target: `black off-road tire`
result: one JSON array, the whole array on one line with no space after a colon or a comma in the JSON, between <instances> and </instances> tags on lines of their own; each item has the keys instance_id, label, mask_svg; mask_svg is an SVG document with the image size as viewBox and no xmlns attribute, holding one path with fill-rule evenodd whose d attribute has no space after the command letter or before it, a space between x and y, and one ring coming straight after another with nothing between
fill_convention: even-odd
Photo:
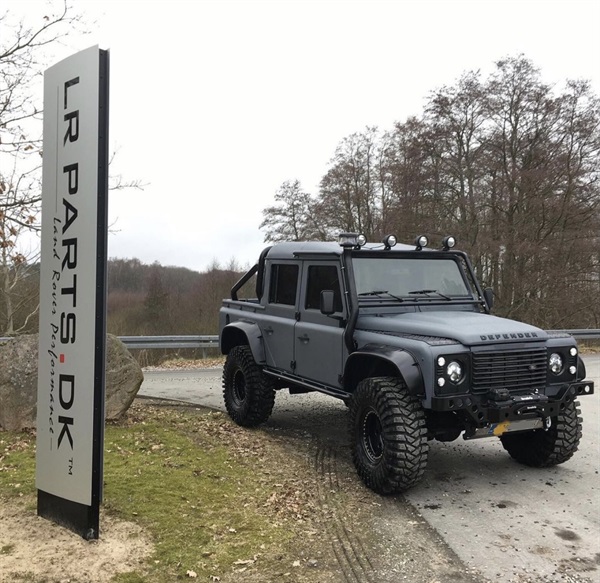
<instances>
[{"instance_id":1,"label":"black off-road tire","mask_svg":"<svg viewBox=\"0 0 600 583\"><path fill-rule=\"evenodd\" d=\"M231 418L238 424L245 427L253 427L265 422L269 417L273 409L275 398L274 381L264 374L254 360L250 347L245 345L233 348L227 356L223 371L223 392L226 409Z\"/></svg>"},{"instance_id":2,"label":"black off-road tire","mask_svg":"<svg viewBox=\"0 0 600 583\"><path fill-rule=\"evenodd\" d=\"M380 494L386 495L401 492L411 487L421 479L427 464L429 447L427 437L426 420L420 399L409 394L402 379L382 377L365 379L357 387L351 399L349 427L352 458L358 474L367 487Z\"/></svg>"},{"instance_id":3,"label":"black off-road tire","mask_svg":"<svg viewBox=\"0 0 600 583\"><path fill-rule=\"evenodd\" d=\"M563 463L570 459L577 450L582 434L582 419L579 415L579 401L573 401L565 405L564 409L556 416L551 418L551 425L547 430L541 429L519 433L509 433L499 437L505 450L518 462L531 467L548 467Z\"/></svg>"}]
</instances>

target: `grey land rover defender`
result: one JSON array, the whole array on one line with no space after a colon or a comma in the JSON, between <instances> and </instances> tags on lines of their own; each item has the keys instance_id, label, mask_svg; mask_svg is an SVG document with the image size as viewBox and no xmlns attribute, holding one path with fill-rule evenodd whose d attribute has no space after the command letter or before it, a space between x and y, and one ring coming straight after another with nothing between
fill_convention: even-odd
<instances>
[{"instance_id":1,"label":"grey land rover defender","mask_svg":"<svg viewBox=\"0 0 600 583\"><path fill-rule=\"evenodd\" d=\"M466 253L454 249L454 237L445 237L440 250L427 249L427 237L417 237L413 245L396 244L395 236L387 236L381 244L367 243L361 234L340 234L340 243L312 242L279 243L262 251L258 263L236 283L220 311L220 349L227 356L223 373L224 402L230 417L241 426L255 426L266 421L272 412L276 392L286 387L291 394L318 391L343 400L348 404L352 459L361 478L368 487L382 495L403 491L418 482L426 468L430 439L445 441L497 436L513 459L530 466L543 467L567 462L577 449L582 433L578 396L594 394L593 382L585 381L586 372L575 341L569 334L548 332L523 323L491 315L493 292L481 289ZM255 282L256 299L238 299L239 291Z\"/></svg>"}]
</instances>

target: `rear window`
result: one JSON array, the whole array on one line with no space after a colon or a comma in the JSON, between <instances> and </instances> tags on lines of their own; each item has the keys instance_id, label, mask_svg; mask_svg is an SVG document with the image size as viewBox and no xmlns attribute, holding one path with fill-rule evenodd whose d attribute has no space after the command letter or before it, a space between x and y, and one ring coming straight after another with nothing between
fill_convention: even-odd
<instances>
[{"instance_id":1,"label":"rear window","mask_svg":"<svg viewBox=\"0 0 600 583\"><path fill-rule=\"evenodd\" d=\"M296 297L299 269L298 265L292 264L274 264L271 268L271 273L269 291L269 303L288 305L295 306L296 302Z\"/></svg>"}]
</instances>

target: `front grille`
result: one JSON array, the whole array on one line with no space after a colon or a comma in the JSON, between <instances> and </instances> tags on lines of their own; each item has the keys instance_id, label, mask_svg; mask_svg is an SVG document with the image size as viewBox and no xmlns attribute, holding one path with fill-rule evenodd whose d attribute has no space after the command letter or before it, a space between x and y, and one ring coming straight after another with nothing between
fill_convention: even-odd
<instances>
[{"instance_id":1,"label":"front grille","mask_svg":"<svg viewBox=\"0 0 600 583\"><path fill-rule=\"evenodd\" d=\"M511 392L532 392L544 389L547 375L547 352L545 348L514 350L499 352L485 352L473 353L473 366L472 389L474 393L486 393L492 389L507 389Z\"/></svg>"}]
</instances>

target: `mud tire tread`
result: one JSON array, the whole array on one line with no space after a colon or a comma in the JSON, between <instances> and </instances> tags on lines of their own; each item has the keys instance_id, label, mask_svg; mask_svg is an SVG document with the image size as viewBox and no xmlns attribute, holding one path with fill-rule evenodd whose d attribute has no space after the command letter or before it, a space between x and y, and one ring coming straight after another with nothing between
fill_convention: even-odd
<instances>
[{"instance_id":1,"label":"mud tire tread","mask_svg":"<svg viewBox=\"0 0 600 583\"><path fill-rule=\"evenodd\" d=\"M578 401L570 401L558 415L552 418L552 426L546 431L541 429L522 433L506 434L500 437L501 443L510 456L518 462L531 467L548 467L560 464L569 460L577 450L582 434L582 420Z\"/></svg>"},{"instance_id":2,"label":"mud tire tread","mask_svg":"<svg viewBox=\"0 0 600 583\"><path fill-rule=\"evenodd\" d=\"M264 374L254 359L250 347L246 345L241 345L233 348L228 355L223 370L223 393L226 410L234 422L245 427L255 427L267 421L271 414L275 399L275 389L274 382L271 378ZM236 395L235 383L243 380L245 385L243 399Z\"/></svg>"},{"instance_id":3,"label":"mud tire tread","mask_svg":"<svg viewBox=\"0 0 600 583\"><path fill-rule=\"evenodd\" d=\"M402 379L390 377L379 377L364 379L357 387L352 397L349 408L349 423L352 458L358 474L367 487L380 494L388 495L404 491L416 484L422 477L427 464L429 447L427 438L426 419L420 399L408 393L406 386ZM379 460L373 461L366 452L363 444L364 418L369 411L376 413L381 424L383 451Z\"/></svg>"}]
</instances>

